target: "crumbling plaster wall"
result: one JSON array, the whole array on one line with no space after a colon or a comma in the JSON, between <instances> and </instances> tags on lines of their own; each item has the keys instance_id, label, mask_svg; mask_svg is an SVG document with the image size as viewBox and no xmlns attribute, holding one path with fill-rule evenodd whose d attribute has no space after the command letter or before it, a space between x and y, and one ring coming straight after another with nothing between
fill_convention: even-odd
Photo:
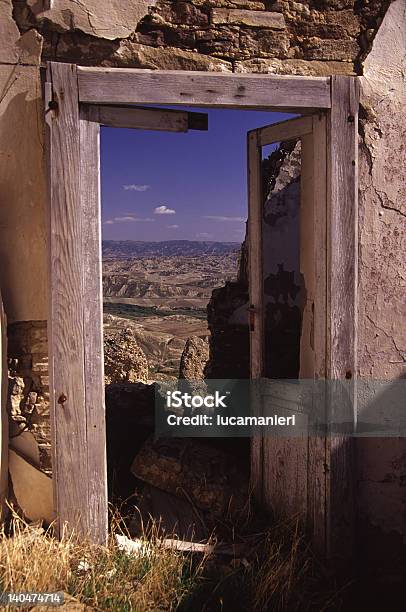
<instances>
[{"instance_id":1,"label":"crumbling plaster wall","mask_svg":"<svg viewBox=\"0 0 406 612\"><path fill-rule=\"evenodd\" d=\"M381 22L389 3L385 0L266 0L196 0L184 1L54 0L50 9L47 0L0 0L0 281L9 322L46 319L46 197L43 146L43 116L39 66L47 60L68 61L84 64L160 69L206 70L314 75L345 74L364 74L362 85L362 116L360 146L360 254L359 369L362 376L393 378L400 376L404 362L404 331L401 288L405 278L402 245L404 238L405 202L404 169L405 165L404 34L406 24L404 0L391 3L382 26ZM372 501L374 495L384 496L383 473L396 473L391 490L403 519L397 530L405 532L405 512L400 487L405 471L405 452L401 441L394 443L377 471L370 461L375 442L371 441L359 449L364 500L361 504L372 523L384 529L390 529L390 521Z\"/></svg>"},{"instance_id":2,"label":"crumbling plaster wall","mask_svg":"<svg viewBox=\"0 0 406 612\"><path fill-rule=\"evenodd\" d=\"M46 248L45 177L43 159L43 113L39 66L41 59L42 37L33 30L21 35L12 17L12 4L7 0L0 0L0 261L0 281L8 321L38 319L46 319Z\"/></svg>"},{"instance_id":3,"label":"crumbling plaster wall","mask_svg":"<svg viewBox=\"0 0 406 612\"><path fill-rule=\"evenodd\" d=\"M389 8L374 41L372 49L364 64L364 75L361 79L361 121L359 215L359 374L363 379L389 380L406 377L406 290L406 122L406 2L396 0ZM386 539L386 545L390 545L392 556L399 541L394 535L401 533L406 537L406 439L371 438L357 441L358 493L360 524L364 529L362 536L366 541L379 532L392 533L392 540ZM367 413L359 415L361 419L368 417Z\"/></svg>"}]
</instances>

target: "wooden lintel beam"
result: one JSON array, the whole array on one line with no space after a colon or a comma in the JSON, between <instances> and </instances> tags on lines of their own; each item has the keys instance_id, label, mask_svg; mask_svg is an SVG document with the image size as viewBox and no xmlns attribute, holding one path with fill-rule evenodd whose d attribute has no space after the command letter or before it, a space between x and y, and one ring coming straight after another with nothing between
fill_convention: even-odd
<instances>
[{"instance_id":1,"label":"wooden lintel beam","mask_svg":"<svg viewBox=\"0 0 406 612\"><path fill-rule=\"evenodd\" d=\"M174 71L160 71L140 69L78 67L79 102L99 104L168 104L246 108L267 108L271 110L296 109L298 113L303 109L326 109L331 107L330 77L308 77L269 75Z\"/></svg>"}]
</instances>

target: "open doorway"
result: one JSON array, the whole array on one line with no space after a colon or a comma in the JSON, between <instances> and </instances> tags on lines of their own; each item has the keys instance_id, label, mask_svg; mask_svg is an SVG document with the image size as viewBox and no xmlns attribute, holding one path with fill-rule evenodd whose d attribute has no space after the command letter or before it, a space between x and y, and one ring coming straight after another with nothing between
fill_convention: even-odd
<instances>
[{"instance_id":1,"label":"open doorway","mask_svg":"<svg viewBox=\"0 0 406 612\"><path fill-rule=\"evenodd\" d=\"M88 535L96 542L105 542L107 537L107 495L102 318L99 153L100 126L133 127L140 105L184 105L294 112L310 118L308 137L309 182L316 213L312 229L314 239L312 273L319 286L315 301L314 347L314 378L346 379L356 377L357 280L357 141L359 92L357 80L346 76L307 77L254 74L236 74L82 67L51 62L48 66L45 93L46 118L49 129L50 224L49 331L51 412L53 427L55 500L59 522ZM307 439L307 466L299 478L307 480L305 516L313 542L324 553L347 556L353 545L352 446L343 436L328 437L322 433L320 440ZM261 149L270 131L255 130L251 138L250 195L249 234L249 284L250 376L254 381L263 375L264 330L263 321L262 232L257 231L262 222L261 172ZM264 449L253 439L251 455L251 474L258 500L282 477L285 491L295 474L295 456L285 455L276 474L263 469L268 466ZM285 125L282 134L277 137L271 125L271 142L293 139ZM352 396L348 405L350 422L355 417L355 400ZM346 519L341 524L337 509L346 508ZM291 511L282 496L282 514ZM292 119L291 127L297 127L297 119Z\"/></svg>"},{"instance_id":2,"label":"open doorway","mask_svg":"<svg viewBox=\"0 0 406 612\"><path fill-rule=\"evenodd\" d=\"M289 119L291 114L242 110L177 107L176 111L186 113L193 118L201 114L199 129L180 133L154 130L101 128L102 229L104 337L109 497L129 518L129 524L138 536L140 514L144 526L149 516L161 521L168 534L176 531L182 537L203 539L210 534L201 525L209 526L210 532L224 516L233 496L243 505L249 496L250 443L248 439L181 440L161 443L153 441L155 382L185 380L194 388L205 379L250 379L247 218L248 220L247 133L251 130ZM271 185L284 162L278 153L279 142L262 147L261 158L264 206L271 196ZM221 499L215 509L207 502L214 493ZM286 243L290 249L297 238L294 228ZM198 479L207 483L197 493L193 482ZM291 203L289 212L295 224L297 211ZM178 479L166 471L181 471ZM300 168L291 179L297 183ZM145 469L152 461L156 470ZM280 209L284 211L286 202L280 202ZM162 107L155 112L167 112ZM218 467L213 477L213 465Z\"/></svg>"}]
</instances>

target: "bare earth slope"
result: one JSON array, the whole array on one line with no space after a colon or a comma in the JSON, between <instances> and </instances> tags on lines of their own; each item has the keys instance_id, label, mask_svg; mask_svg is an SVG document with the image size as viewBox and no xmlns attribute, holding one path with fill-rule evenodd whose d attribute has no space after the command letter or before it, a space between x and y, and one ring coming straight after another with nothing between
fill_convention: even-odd
<instances>
[{"instance_id":1,"label":"bare earth slope","mask_svg":"<svg viewBox=\"0 0 406 612\"><path fill-rule=\"evenodd\" d=\"M151 380L178 377L180 358L187 339L191 336L206 338L208 334L206 309L212 290L235 278L240 247L239 243L224 243L181 241L156 242L106 241L103 245L103 270L104 318L105 330L110 337L126 328L131 329L135 340L147 357Z\"/></svg>"}]
</instances>

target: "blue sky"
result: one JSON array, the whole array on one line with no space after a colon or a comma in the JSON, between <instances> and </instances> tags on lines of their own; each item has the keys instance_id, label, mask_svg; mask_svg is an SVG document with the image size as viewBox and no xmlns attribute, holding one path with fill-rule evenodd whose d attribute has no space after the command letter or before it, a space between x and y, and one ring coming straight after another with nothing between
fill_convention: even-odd
<instances>
[{"instance_id":1,"label":"blue sky","mask_svg":"<svg viewBox=\"0 0 406 612\"><path fill-rule=\"evenodd\" d=\"M266 112L194 108L186 110L207 112L209 116L209 130L177 133L109 128L102 128L101 139L101 164L103 239L156 241L178 239L228 241L242 242L247 214L246 133L251 129L286 119L289 115Z\"/></svg>"}]
</instances>

